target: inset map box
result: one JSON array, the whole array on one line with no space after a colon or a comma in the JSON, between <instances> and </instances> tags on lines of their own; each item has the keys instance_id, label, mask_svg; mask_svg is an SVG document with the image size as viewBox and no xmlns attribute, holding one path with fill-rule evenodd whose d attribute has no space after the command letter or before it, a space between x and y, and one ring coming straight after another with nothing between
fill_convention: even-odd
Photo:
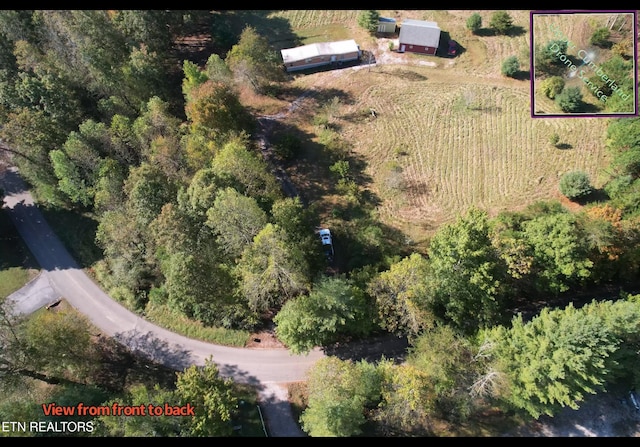
<instances>
[{"instance_id":1,"label":"inset map box","mask_svg":"<svg viewBox=\"0 0 640 447\"><path fill-rule=\"evenodd\" d=\"M638 33L637 10L592 11L586 10L560 10L556 11L531 11L531 117L619 117L638 116L638 79L637 58Z\"/></svg>"}]
</instances>

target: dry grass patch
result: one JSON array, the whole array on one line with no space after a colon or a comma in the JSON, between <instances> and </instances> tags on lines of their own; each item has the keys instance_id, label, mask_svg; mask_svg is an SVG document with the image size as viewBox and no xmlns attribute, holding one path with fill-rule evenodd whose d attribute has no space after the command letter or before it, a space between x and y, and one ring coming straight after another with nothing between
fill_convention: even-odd
<instances>
[{"instance_id":1,"label":"dry grass patch","mask_svg":"<svg viewBox=\"0 0 640 447\"><path fill-rule=\"evenodd\" d=\"M473 205L492 211L519 208L536 200L556 197L559 177L567 171L577 169L587 172L594 180L606 161L603 138L607 120L597 118L541 120L531 118L529 82L446 75L442 70L408 66L385 66L370 70L341 70L340 75L331 77L331 88L341 91L353 102L343 106L341 116L346 117L371 108L377 110L377 118L360 122L343 119L339 121L342 137L353 143L355 153L367 160L366 174L374 180L371 189L383 200L379 214L388 224L407 231L412 239L419 242L442 223L450 221ZM548 144L552 133L558 134L566 149L559 149Z\"/></svg>"},{"instance_id":2,"label":"dry grass patch","mask_svg":"<svg viewBox=\"0 0 640 447\"><path fill-rule=\"evenodd\" d=\"M317 94L308 98L285 120L287 124L297 126L306 136L303 160L289 171L307 198L321 201L331 199L331 180L319 165L318 129L313 126L313 118L318 112L323 96L340 95L343 99L337 121L340 136L353 145L354 154L365 160L365 174L372 182L361 186L372 190L381 200L378 213L385 222L403 231L416 242L424 241L441 224L450 221L473 205L494 213L508 209L520 209L536 200L558 197L559 176L570 170L581 170L589 174L596 187L600 187L597 176L608 163L603 139L608 120L601 118L562 119L531 119L530 81L510 79L500 74L502 61L511 54L520 57L522 70L529 69L530 11L510 10L517 32L509 36L494 35L488 30L493 10L480 10L484 32L473 36L465 27L471 11L380 11L382 15L396 18L399 25L404 18L433 20L465 49L455 59L406 54L405 63L337 70L293 76L291 86L301 92L311 89ZM363 49L371 47L384 54L373 39L357 26L357 11L282 11L275 14L288 18L295 33L311 38L310 30L324 36L338 29L351 32ZM584 26L564 26L570 38L582 43L590 34ZM354 119L370 108L377 111L376 119ZM551 134L559 134L562 149L549 144ZM543 41L552 38L551 32L546 29L535 35ZM422 66L423 62L436 62L436 67ZM321 33L315 29L324 25L328 30Z\"/></svg>"}]
</instances>

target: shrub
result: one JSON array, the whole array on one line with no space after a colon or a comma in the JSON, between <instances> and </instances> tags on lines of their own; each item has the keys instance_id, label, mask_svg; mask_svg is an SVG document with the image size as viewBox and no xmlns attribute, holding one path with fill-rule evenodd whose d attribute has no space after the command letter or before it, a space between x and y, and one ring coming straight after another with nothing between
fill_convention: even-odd
<instances>
[{"instance_id":1,"label":"shrub","mask_svg":"<svg viewBox=\"0 0 640 447\"><path fill-rule=\"evenodd\" d=\"M590 38L590 44L603 48L608 48L613 44L609 41L610 33L608 28L604 27L605 28L600 28L596 30Z\"/></svg>"},{"instance_id":2,"label":"shrub","mask_svg":"<svg viewBox=\"0 0 640 447\"><path fill-rule=\"evenodd\" d=\"M562 110L569 113L578 111L582 106L582 99L583 97L579 87L569 87L563 90L560 94L556 96L556 101Z\"/></svg>"},{"instance_id":3,"label":"shrub","mask_svg":"<svg viewBox=\"0 0 640 447\"><path fill-rule=\"evenodd\" d=\"M553 76L546 79L541 83L541 90L547 97L554 100L556 96L561 93L565 85L565 81L559 76Z\"/></svg>"},{"instance_id":4,"label":"shrub","mask_svg":"<svg viewBox=\"0 0 640 447\"><path fill-rule=\"evenodd\" d=\"M516 56L511 56L506 59L503 62L501 69L502 74L509 77L514 77L518 73L520 68L520 64Z\"/></svg>"},{"instance_id":5,"label":"shrub","mask_svg":"<svg viewBox=\"0 0 640 447\"><path fill-rule=\"evenodd\" d=\"M482 18L479 13L474 13L467 19L466 23L466 27L474 34L475 34L481 29L482 25Z\"/></svg>"},{"instance_id":6,"label":"shrub","mask_svg":"<svg viewBox=\"0 0 640 447\"><path fill-rule=\"evenodd\" d=\"M498 10L500 11L495 11L492 15L490 23L490 27L495 30L496 33L501 34L507 34L511 28L513 23L511 17L507 11L503 10Z\"/></svg>"},{"instance_id":7,"label":"shrub","mask_svg":"<svg viewBox=\"0 0 640 447\"><path fill-rule=\"evenodd\" d=\"M593 192L593 188L590 182L589 175L582 171L573 171L565 174L560 178L559 188L561 193L571 200L583 198L587 196Z\"/></svg>"},{"instance_id":8,"label":"shrub","mask_svg":"<svg viewBox=\"0 0 640 447\"><path fill-rule=\"evenodd\" d=\"M558 134L556 133L555 133L550 136L550 142L554 147L558 145L560 139Z\"/></svg>"},{"instance_id":9,"label":"shrub","mask_svg":"<svg viewBox=\"0 0 640 447\"><path fill-rule=\"evenodd\" d=\"M358 21L358 25L373 34L377 31L379 18L380 16L378 10L364 10L360 12L357 21Z\"/></svg>"}]
</instances>

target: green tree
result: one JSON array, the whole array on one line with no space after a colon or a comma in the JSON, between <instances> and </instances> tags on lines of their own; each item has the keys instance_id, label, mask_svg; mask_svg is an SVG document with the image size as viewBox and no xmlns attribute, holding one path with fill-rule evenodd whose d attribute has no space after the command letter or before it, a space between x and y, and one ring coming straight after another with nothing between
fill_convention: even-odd
<instances>
[{"instance_id":1,"label":"green tree","mask_svg":"<svg viewBox=\"0 0 640 447\"><path fill-rule=\"evenodd\" d=\"M275 201L270 212L273 222L285 231L291 240L295 242L299 242L303 246L311 240L315 246L317 242L314 232L315 227L318 226L317 217L315 213L308 207L303 204L299 196L294 197L286 197Z\"/></svg>"},{"instance_id":2,"label":"green tree","mask_svg":"<svg viewBox=\"0 0 640 447\"><path fill-rule=\"evenodd\" d=\"M537 277L536 286L542 292L558 293L568 290L570 286L578 284L590 277L590 271L593 263L588 256L589 252L587 243L577 224L577 217L567 212L544 214L522 223L524 239L533 248L534 268Z\"/></svg>"},{"instance_id":3,"label":"green tree","mask_svg":"<svg viewBox=\"0 0 640 447\"><path fill-rule=\"evenodd\" d=\"M162 269L165 279L164 286L168 296L167 302L171 308L176 309L189 318L197 320L208 326L237 327L246 323L241 312L236 313L236 301L233 296L233 290L237 286L230 269L216 258L215 254L202 249L195 252L176 252L162 261Z\"/></svg>"},{"instance_id":4,"label":"green tree","mask_svg":"<svg viewBox=\"0 0 640 447\"><path fill-rule=\"evenodd\" d=\"M221 82L225 84L232 85L233 78L233 74L232 72L224 60L217 54L213 53L208 57L205 67L205 71L207 78L215 82Z\"/></svg>"},{"instance_id":5,"label":"green tree","mask_svg":"<svg viewBox=\"0 0 640 447\"><path fill-rule=\"evenodd\" d=\"M559 51L562 54L566 54L568 45L566 40L552 40L543 46L536 44L534 51L534 66L536 73L536 78L547 76L555 76L562 75L566 69L566 67L562 62L557 55Z\"/></svg>"},{"instance_id":6,"label":"green tree","mask_svg":"<svg viewBox=\"0 0 640 447\"><path fill-rule=\"evenodd\" d=\"M210 168L205 168L196 171L182 197L184 201L183 205L187 213L191 215L196 219L203 223L207 220L206 213L213 206L216 196L219 190L225 187L225 182ZM179 194L178 199L181 200Z\"/></svg>"},{"instance_id":7,"label":"green tree","mask_svg":"<svg viewBox=\"0 0 640 447\"><path fill-rule=\"evenodd\" d=\"M503 284L505 266L499 257L489 238L489 223L487 213L473 207L465 216L461 216L453 223L440 227L432 239L429 248L430 269L427 289L430 296L430 304L437 316L448 321L461 331L474 332L480 327L495 324L502 312Z\"/></svg>"},{"instance_id":8,"label":"green tree","mask_svg":"<svg viewBox=\"0 0 640 447\"><path fill-rule=\"evenodd\" d=\"M426 331L418 336L409 351L407 358L407 364L420 370L423 374L423 379L430 384L433 414L451 420L464 421L473 411L474 406L473 397L469 391L481 370L482 364L475 360L476 350L470 340L455 333L453 329L443 324Z\"/></svg>"},{"instance_id":9,"label":"green tree","mask_svg":"<svg viewBox=\"0 0 640 447\"><path fill-rule=\"evenodd\" d=\"M612 157L610 165L618 175L628 175L633 179L637 178L640 174L640 118L619 118L617 119L612 119L607 128L606 135L606 145L609 153Z\"/></svg>"},{"instance_id":10,"label":"green tree","mask_svg":"<svg viewBox=\"0 0 640 447\"><path fill-rule=\"evenodd\" d=\"M225 188L217 193L213 205L207 212L207 223L217 236L217 241L222 249L233 259L239 258L244 248L252 243L253 239L267 223L267 215L258 205L255 199L242 195L232 188Z\"/></svg>"},{"instance_id":11,"label":"green tree","mask_svg":"<svg viewBox=\"0 0 640 447\"><path fill-rule=\"evenodd\" d=\"M58 191L57 183L59 179L55 175L49 156L50 151L61 147L64 143L67 135L52 118L41 111L34 111L23 107L16 114L12 114L10 121L4 123L0 130L0 136L6 145L11 148L11 153L15 154L12 161L19 169L21 174L32 186L35 193L44 200L48 200L52 203L64 203Z\"/></svg>"},{"instance_id":12,"label":"green tree","mask_svg":"<svg viewBox=\"0 0 640 447\"><path fill-rule=\"evenodd\" d=\"M590 44L603 48L609 48L612 46L612 42L609 39L611 34L609 28L603 27L604 28L599 28L594 31L589 40Z\"/></svg>"},{"instance_id":13,"label":"green tree","mask_svg":"<svg viewBox=\"0 0 640 447\"><path fill-rule=\"evenodd\" d=\"M408 336L415 336L433 324L433 317L428 308L427 291L428 261L418 253L414 253L394 264L387 270L380 273L369 282L367 291L375 299L382 327L393 334Z\"/></svg>"},{"instance_id":14,"label":"green tree","mask_svg":"<svg viewBox=\"0 0 640 447\"><path fill-rule=\"evenodd\" d=\"M318 361L310 370L308 376L308 405L300 419L304 431L312 437L345 437L356 436L362 433L362 427L366 421L365 414L368 408L372 408L380 401L381 385L381 376L375 365L362 361L356 362L340 360L336 357L326 357Z\"/></svg>"},{"instance_id":15,"label":"green tree","mask_svg":"<svg viewBox=\"0 0 640 447\"><path fill-rule=\"evenodd\" d=\"M0 309L0 387L11 387L30 379L53 385L60 384L87 383L91 381L95 357L90 340L89 324L85 318L73 312L41 313L29 320L13 313L10 305L4 304Z\"/></svg>"},{"instance_id":16,"label":"green tree","mask_svg":"<svg viewBox=\"0 0 640 447\"><path fill-rule=\"evenodd\" d=\"M466 28L469 30L474 34L476 34L482 27L482 18L480 14L476 12L473 12L468 18L466 22Z\"/></svg>"},{"instance_id":17,"label":"green tree","mask_svg":"<svg viewBox=\"0 0 640 447\"><path fill-rule=\"evenodd\" d=\"M148 409L150 404L154 407L161 406L164 410L164 405L179 406L180 402L175 392L170 390L164 389L157 385L151 389L143 384L136 384L129 389L124 397L109 400L101 405L110 407L115 404L122 406L138 407L142 405L145 409L145 415L104 415L96 418L97 425L95 435L117 437L162 437L185 436L187 422L187 418L179 416L169 416L165 415L157 416L149 414Z\"/></svg>"},{"instance_id":18,"label":"green tree","mask_svg":"<svg viewBox=\"0 0 640 447\"><path fill-rule=\"evenodd\" d=\"M376 32L378 28L378 24L380 16L379 12L376 10L362 10L358 15L357 21L359 26L367 31L372 34Z\"/></svg>"},{"instance_id":19,"label":"green tree","mask_svg":"<svg viewBox=\"0 0 640 447\"><path fill-rule=\"evenodd\" d=\"M633 76L634 70L633 62L619 55L614 55L600 64L602 71L606 72L609 79L615 79L618 88L614 91L611 84L606 82L603 83L601 77L594 75L588 79L595 84L600 86L600 89L608 98L605 104L606 110L614 112L633 112L633 93L635 89ZM595 97L596 92L590 90Z\"/></svg>"},{"instance_id":20,"label":"green tree","mask_svg":"<svg viewBox=\"0 0 640 447\"><path fill-rule=\"evenodd\" d=\"M587 394L603 391L608 381L615 378L615 372L620 370L619 358L616 353L625 337L631 327L637 327L638 308L633 312L636 320L630 327L627 322L633 321L627 318L619 319L623 315L616 308L623 305L629 312L628 304L608 302L604 304L596 303L577 309L571 304L564 309L551 310L546 308L529 322L525 323L521 316L514 317L510 328L499 326L489 330L488 337L494 346L491 350L498 371L506 377L508 384L501 397L509 405L525 411L536 419L543 414L554 416L563 406L577 409ZM616 317L607 318L608 314Z\"/></svg>"},{"instance_id":21,"label":"green tree","mask_svg":"<svg viewBox=\"0 0 640 447\"><path fill-rule=\"evenodd\" d=\"M180 143L181 133L181 121L170 112L170 104L157 97L152 97L142 109L140 113L131 126L134 141L131 145L139 149L141 161L146 161L158 166L169 179L187 181L188 169L186 157L184 149Z\"/></svg>"},{"instance_id":22,"label":"green tree","mask_svg":"<svg viewBox=\"0 0 640 447\"><path fill-rule=\"evenodd\" d=\"M271 221L283 230L291 244L299 249L307 261L309 265L311 275L326 268L326 260L324 256L320 255L320 250L318 250L318 241L315 230L319 225L319 220L316 211L310 207L305 206L297 195L296 197L288 197L276 200L271 209Z\"/></svg>"},{"instance_id":23,"label":"green tree","mask_svg":"<svg viewBox=\"0 0 640 447\"><path fill-rule=\"evenodd\" d=\"M501 67L501 73L505 76L511 77L515 77L518 73L520 69L520 63L517 56L510 56L504 60Z\"/></svg>"},{"instance_id":24,"label":"green tree","mask_svg":"<svg viewBox=\"0 0 640 447\"><path fill-rule=\"evenodd\" d=\"M206 72L201 70L197 64L186 59L183 63L183 71L184 75L182 83L182 90L184 97L188 102L191 98L191 93L196 89L203 85L209 78Z\"/></svg>"},{"instance_id":25,"label":"green tree","mask_svg":"<svg viewBox=\"0 0 640 447\"><path fill-rule=\"evenodd\" d=\"M557 103L563 112L567 113L571 113L578 112L583 106L583 96L581 92L579 87L568 87L564 89L557 95L555 99Z\"/></svg>"},{"instance_id":26,"label":"green tree","mask_svg":"<svg viewBox=\"0 0 640 447\"><path fill-rule=\"evenodd\" d=\"M281 307L284 303L308 290L308 266L301 252L289 242L283 230L269 222L256 236L252 244L246 248L238 262L237 269L241 279L241 290L251 309L262 311Z\"/></svg>"},{"instance_id":27,"label":"green tree","mask_svg":"<svg viewBox=\"0 0 640 447\"><path fill-rule=\"evenodd\" d=\"M278 183L265 161L255 152L250 150L245 135L230 139L217 153L211 163L212 173L218 176L227 186L231 186L239 192L249 197L255 198L263 209L268 210L274 201L282 196Z\"/></svg>"},{"instance_id":28,"label":"green tree","mask_svg":"<svg viewBox=\"0 0 640 447\"><path fill-rule=\"evenodd\" d=\"M213 362L212 358L208 358L203 366L193 365L177 375L176 388L176 393L182 405L190 404L194 409L195 416L188 418L186 436L205 437L231 436L232 432L231 418L238 404L238 400L233 390L233 383L231 379L221 377L217 365Z\"/></svg>"},{"instance_id":29,"label":"green tree","mask_svg":"<svg viewBox=\"0 0 640 447\"><path fill-rule=\"evenodd\" d=\"M381 400L376 409L371 412L371 420L375 421L379 427L386 436L405 437L418 435L430 432L429 422L435 410L434 388L427 375L420 369L406 363L397 365L388 360L384 360L378 363L378 369L382 377L381 394Z\"/></svg>"},{"instance_id":30,"label":"green tree","mask_svg":"<svg viewBox=\"0 0 640 447\"><path fill-rule=\"evenodd\" d=\"M170 181L158 167L145 162L139 166L131 169L128 177L124 184L124 191L127 197L127 205L140 223L145 227L154 219L158 216L163 206L167 203L175 201L177 190L177 186L175 182Z\"/></svg>"},{"instance_id":31,"label":"green tree","mask_svg":"<svg viewBox=\"0 0 640 447\"><path fill-rule=\"evenodd\" d=\"M364 336L371 332L374 326L371 316L371 310L363 292L349 281L340 277L325 278L316 283L309 294L300 296L285 303L282 308L274 318L277 336L294 353L307 353L317 346L325 346L346 335Z\"/></svg>"},{"instance_id":32,"label":"green tree","mask_svg":"<svg viewBox=\"0 0 640 447\"><path fill-rule=\"evenodd\" d=\"M562 77L558 76L551 76L541 82L541 89L542 93L550 99L554 99L564 89L565 83Z\"/></svg>"},{"instance_id":33,"label":"green tree","mask_svg":"<svg viewBox=\"0 0 640 447\"><path fill-rule=\"evenodd\" d=\"M593 187L591 184L588 174L582 171L572 171L564 174L561 178L559 184L559 189L561 193L571 200L577 200L585 197L589 195L593 192Z\"/></svg>"},{"instance_id":34,"label":"green tree","mask_svg":"<svg viewBox=\"0 0 640 447\"><path fill-rule=\"evenodd\" d=\"M49 156L55 173L58 178L58 186L73 202L88 207L93 204L96 186L99 181L99 174L108 151L110 136L107 127L102 123L91 120L87 120L79 126L79 131L70 132L62 148L50 151Z\"/></svg>"},{"instance_id":35,"label":"green tree","mask_svg":"<svg viewBox=\"0 0 640 447\"><path fill-rule=\"evenodd\" d=\"M158 268L154 254L150 249L148 229L137 217L131 207L121 206L116 209L107 211L101 214L96 234L96 243L103 250L104 258L100 264L108 275L101 277L104 286L108 289L117 287L127 291L131 300L127 304L137 309L143 309L146 303L145 293L158 278Z\"/></svg>"},{"instance_id":36,"label":"green tree","mask_svg":"<svg viewBox=\"0 0 640 447\"><path fill-rule=\"evenodd\" d=\"M494 11L491 17L489 25L498 34L507 34L511 29L513 25L513 19L507 11L503 10L497 10L499 11Z\"/></svg>"},{"instance_id":37,"label":"green tree","mask_svg":"<svg viewBox=\"0 0 640 447\"><path fill-rule=\"evenodd\" d=\"M238 43L232 47L225 57L225 62L234 74L243 82L248 82L251 87L258 93L264 93L271 83L283 79L283 72L281 66L281 61L279 55L270 45L268 40L257 32L252 26L246 26L241 33Z\"/></svg>"},{"instance_id":38,"label":"green tree","mask_svg":"<svg viewBox=\"0 0 640 447\"><path fill-rule=\"evenodd\" d=\"M196 136L201 136L206 140L222 143L232 134L251 129L252 119L240 102L237 93L224 84L211 81L206 81L191 90L185 109L190 126L190 132ZM207 159L201 160L194 159L190 164L196 169L204 167L211 160Z\"/></svg>"},{"instance_id":39,"label":"green tree","mask_svg":"<svg viewBox=\"0 0 640 447\"><path fill-rule=\"evenodd\" d=\"M187 194L179 194L178 205L168 204L164 206L161 213L149 226L153 241L149 248L158 259L164 280L161 285L164 297L156 303L165 304L188 317L199 321L208 326L249 329L256 325L257 318L244 301L235 293L238 287L238 283L231 266L225 263L229 260L223 254L210 227L206 225L205 218L191 212Z\"/></svg>"}]
</instances>

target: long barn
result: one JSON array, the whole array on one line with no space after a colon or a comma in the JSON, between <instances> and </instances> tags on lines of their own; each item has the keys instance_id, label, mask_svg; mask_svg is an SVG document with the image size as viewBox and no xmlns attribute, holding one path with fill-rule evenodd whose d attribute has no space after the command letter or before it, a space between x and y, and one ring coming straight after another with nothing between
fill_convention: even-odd
<instances>
[{"instance_id":1,"label":"long barn","mask_svg":"<svg viewBox=\"0 0 640 447\"><path fill-rule=\"evenodd\" d=\"M281 53L285 69L289 72L297 70L301 70L326 65L334 64L338 65L347 62L358 60L361 56L361 51L354 39L339 41L315 43L288 49L282 49Z\"/></svg>"}]
</instances>

